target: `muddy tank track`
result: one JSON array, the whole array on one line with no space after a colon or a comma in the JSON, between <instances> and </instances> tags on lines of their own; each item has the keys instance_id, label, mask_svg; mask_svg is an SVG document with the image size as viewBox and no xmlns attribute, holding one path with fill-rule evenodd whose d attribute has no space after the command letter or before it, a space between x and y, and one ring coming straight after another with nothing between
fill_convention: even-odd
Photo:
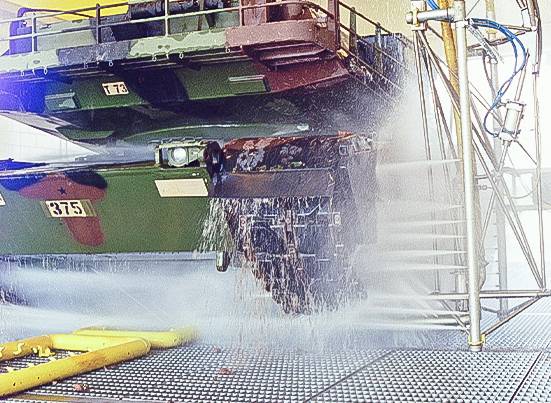
<instances>
[{"instance_id":1,"label":"muddy tank track","mask_svg":"<svg viewBox=\"0 0 551 403\"><path fill-rule=\"evenodd\" d=\"M373 242L376 222L374 205L376 194L375 167L376 159L371 140L366 137L343 133L333 136L318 136L235 140L224 147L224 173L214 187L215 197L225 199L224 210L236 254L242 262L252 268L252 272L277 303L288 313L310 313L339 306L350 297L359 293L352 267L351 258L359 245Z\"/></svg>"}]
</instances>

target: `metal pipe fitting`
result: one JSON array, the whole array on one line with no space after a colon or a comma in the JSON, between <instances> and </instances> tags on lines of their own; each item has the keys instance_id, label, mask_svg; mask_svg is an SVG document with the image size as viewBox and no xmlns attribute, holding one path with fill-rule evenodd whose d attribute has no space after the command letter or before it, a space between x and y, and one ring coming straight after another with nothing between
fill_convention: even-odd
<instances>
[{"instance_id":1,"label":"metal pipe fitting","mask_svg":"<svg viewBox=\"0 0 551 403\"><path fill-rule=\"evenodd\" d=\"M441 9L426 11L421 11L417 10L406 13L406 23L410 25L414 25L416 26L429 21L444 21L453 22L454 20L455 12L453 8L449 8L445 9Z\"/></svg>"}]
</instances>

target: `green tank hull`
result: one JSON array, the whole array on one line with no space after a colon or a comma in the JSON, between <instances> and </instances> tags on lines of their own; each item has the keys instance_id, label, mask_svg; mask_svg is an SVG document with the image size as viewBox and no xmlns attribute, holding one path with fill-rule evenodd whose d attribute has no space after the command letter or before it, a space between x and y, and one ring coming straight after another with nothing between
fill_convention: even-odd
<instances>
[{"instance_id":1,"label":"green tank hull","mask_svg":"<svg viewBox=\"0 0 551 403\"><path fill-rule=\"evenodd\" d=\"M0 255L86 254L170 252L197 251L200 246L203 224L208 212L207 188L210 178L205 168L189 168L165 170L157 166L147 166L109 167L79 170L75 169L46 173L17 173L0 178L0 191L3 201L0 211L1 234Z\"/></svg>"},{"instance_id":2,"label":"green tank hull","mask_svg":"<svg viewBox=\"0 0 551 403\"><path fill-rule=\"evenodd\" d=\"M376 158L371 139L348 133L326 136L289 136L246 138L227 142L222 149L217 141L162 143L156 147L155 162L101 165L88 162L79 166L61 166L41 164L24 164L6 161L0 166L0 215L1 235L0 254L7 258L80 255L143 255L175 253L185 260L195 253L217 252L217 269L224 271L232 263L249 267L260 283L286 311L301 313L336 304L349 291L354 279L351 269L351 257L358 245L372 242L376 225L375 211L376 189L375 174ZM363 231L350 231L360 224ZM358 181L363 175L371 179Z\"/></svg>"}]
</instances>

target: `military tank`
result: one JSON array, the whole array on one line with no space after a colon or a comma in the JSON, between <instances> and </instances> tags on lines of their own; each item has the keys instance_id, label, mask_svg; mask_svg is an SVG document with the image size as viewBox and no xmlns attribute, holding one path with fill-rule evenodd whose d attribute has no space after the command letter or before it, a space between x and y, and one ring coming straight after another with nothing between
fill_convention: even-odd
<instances>
[{"instance_id":1,"label":"military tank","mask_svg":"<svg viewBox=\"0 0 551 403\"><path fill-rule=\"evenodd\" d=\"M328 10L307 1L233 3L182 1L132 1L123 7L123 13L109 12L110 6L68 11L22 9L10 25L9 49L0 59L0 103L2 115L90 149L88 155L69 161L3 161L0 165L0 221L2 237L0 256L44 256L169 253L217 252L217 268L224 272L231 263L248 267L286 312L303 313L337 306L349 293L358 293L350 260L359 245L373 242L375 233L376 157L373 140L381 112L397 101L407 68L409 45L402 37L386 33L378 26L373 35L362 37L351 30L349 46L342 45L343 26L338 17L339 3L329 0ZM357 132L359 127L370 128L368 132Z\"/></svg>"}]
</instances>

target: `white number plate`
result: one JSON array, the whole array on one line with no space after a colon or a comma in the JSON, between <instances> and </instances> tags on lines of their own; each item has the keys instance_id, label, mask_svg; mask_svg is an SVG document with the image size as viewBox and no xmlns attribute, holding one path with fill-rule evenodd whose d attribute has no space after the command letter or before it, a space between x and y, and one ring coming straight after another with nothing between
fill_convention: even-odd
<instances>
[{"instance_id":1,"label":"white number plate","mask_svg":"<svg viewBox=\"0 0 551 403\"><path fill-rule=\"evenodd\" d=\"M125 95L129 94L129 92L128 88L124 82L115 82L111 83L103 83L102 86L106 95L109 96Z\"/></svg>"},{"instance_id":2,"label":"white number plate","mask_svg":"<svg viewBox=\"0 0 551 403\"><path fill-rule=\"evenodd\" d=\"M48 201L44 201L43 204L47 215L54 218L64 218L87 217L93 217L95 214L90 200L52 200Z\"/></svg>"}]
</instances>

